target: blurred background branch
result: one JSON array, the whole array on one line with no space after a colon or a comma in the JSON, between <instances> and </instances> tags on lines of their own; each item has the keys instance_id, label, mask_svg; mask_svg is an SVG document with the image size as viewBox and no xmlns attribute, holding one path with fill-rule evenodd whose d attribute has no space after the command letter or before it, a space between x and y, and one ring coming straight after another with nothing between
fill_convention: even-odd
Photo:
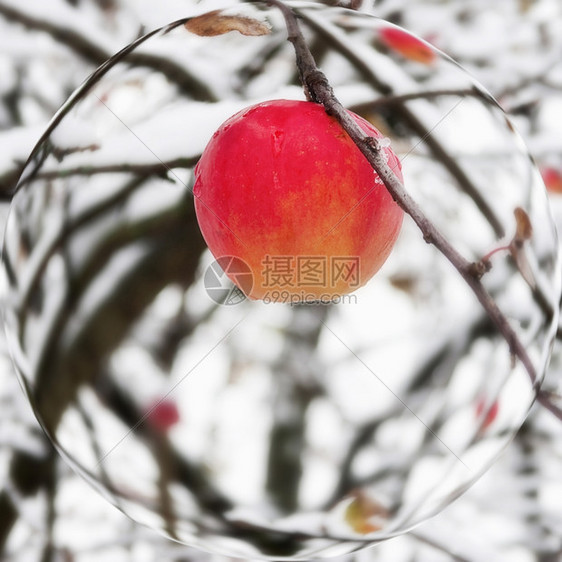
<instances>
[{"instance_id":1,"label":"blurred background branch","mask_svg":"<svg viewBox=\"0 0 562 562\"><path fill-rule=\"evenodd\" d=\"M191 197L186 197L179 205L149 220L127 225L117 224L88 258L85 268L71 277L68 302L43 350L45 380L39 380L32 400L47 415L47 430L54 434L68 403L76 400L81 381L94 380L98 399L111 405L124 425L133 426L143 417L142 407L130 402L110 373L99 379L95 366L99 357L108 357L130 334L131 323L141 317L159 292L171 284L188 290L197 273L205 246L195 226ZM93 69L144 31L185 15L185 2L168 0L160 8L166 18L147 2L75 0L31 3L24 8L16 2L0 0L0 198L8 203L27 157L51 116ZM562 50L561 9L556 0L462 1L379 0L376 5L377 14L419 33L452 56L476 75L511 114L543 169L553 170L562 186ZM4 356L0 378L0 399L9 404L0 415L0 558L16 562L23 559L88 561L112 553L115 560L141 559L215 561L220 558L172 544L143 529L132 531L128 521L96 496L61 463L28 414L10 362ZM443 514L413 533L347 559L359 562L389 560L396 562L510 560L549 562L560 559L562 544L559 504L562 467L562 430L551 414L536 406L514 444L479 484ZM267 487L281 511L290 511L298 500L303 427L311 405L322 390L299 383L297 373L281 350L273 369L281 381L268 456ZM90 285L105 261L143 234L152 239L151 245L77 334L75 347L67 348L60 337L79 295ZM228 512L232 503L208 483L206 468L168 454L167 438L158 440L146 423L135 430L142 440L159 449L162 496L168 495L171 483L179 481L194 492L201 504L215 514ZM87 177L118 173L130 179L132 188L84 220L84 224L124 201L148 180L165 178L169 169L191 169L196 157L153 163L118 163L65 169L65 176ZM491 329L488 321L478 318L460 339L454 334L422 362L405 392L422 402L440 384L439 369L459 356L475 335L485 338ZM189 61L157 54L141 54L129 59L132 65L157 70L182 93L196 100L217 100L217 91L195 73ZM295 308L283 334L284 346L299 346L301 359L312 371L321 369L315 354L328 307L311 308ZM332 499L360 483L350 467L375 437L384 419L372 418L350 439ZM422 138L461 188L475 195L471 180L450 154L412 114L405 117L417 137ZM170 325L171 334L151 349L157 364L171 367L183 341L194 333L190 318L179 314ZM557 346L549 375L538 400L560 410L562 354ZM272 41L271 49L248 61L239 75L242 81L261 75L283 46ZM397 95L376 76L368 76L384 97L375 103L408 112L403 104L418 94ZM364 476L368 482L394 475L400 467L390 466ZM59 529L73 526L90 537L79 542ZM329 44L338 46L337 37L307 21ZM4 436L16 429L24 436L17 446ZM562 206L554 189L551 195L558 220ZM39 179L54 182L60 172L43 172ZM366 73L355 53L348 53L358 72ZM487 212L498 237L503 234L501 224ZM283 417L288 403L299 412L288 420ZM174 532L174 513L162 513ZM450 92L419 92L425 99ZM434 420L436 427L443 421L438 412ZM481 91L462 94L482 98ZM75 492L75 504L64 498ZM65 245L66 230L56 250ZM90 534L93 520L98 531Z\"/></svg>"}]
</instances>

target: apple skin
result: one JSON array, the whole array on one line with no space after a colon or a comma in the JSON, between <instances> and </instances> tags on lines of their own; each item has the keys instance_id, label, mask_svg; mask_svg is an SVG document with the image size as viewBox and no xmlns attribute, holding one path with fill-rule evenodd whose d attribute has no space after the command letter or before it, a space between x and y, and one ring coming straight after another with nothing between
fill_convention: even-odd
<instances>
[{"instance_id":1,"label":"apple skin","mask_svg":"<svg viewBox=\"0 0 562 562\"><path fill-rule=\"evenodd\" d=\"M247 296L253 299L267 299L278 290L294 302L332 299L351 292L367 282L387 259L399 234L403 213L369 163L338 122L327 114L321 105L306 101L274 100L255 105L234 115L219 127L205 149L195 169L194 197L196 214L202 234L214 257L235 256L247 263L253 274L253 287ZM331 271L332 260L354 259L358 266L358 276L339 277ZM301 267L309 257L324 265L326 274L324 278L301 278ZM383 151L391 168L402 182L401 163L388 146ZM367 121L349 111L353 118L367 135L382 138L381 134ZM266 274L267 261L275 260L286 268L284 277Z\"/></svg>"}]
</instances>

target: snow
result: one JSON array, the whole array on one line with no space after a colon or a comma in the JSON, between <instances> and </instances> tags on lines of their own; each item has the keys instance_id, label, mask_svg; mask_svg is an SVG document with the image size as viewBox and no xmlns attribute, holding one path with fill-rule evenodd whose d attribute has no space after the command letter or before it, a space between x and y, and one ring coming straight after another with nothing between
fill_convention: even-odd
<instances>
[{"instance_id":1,"label":"snow","mask_svg":"<svg viewBox=\"0 0 562 562\"><path fill-rule=\"evenodd\" d=\"M304 478L299 497L306 509L315 509L330 497L346 447L363 423L386 419L353 461L353 475L367 479L388 466L395 475L413 466L406 495L415 500L431 481L453 490L460 474L443 469L442 443L418 458L417 449L427 436L426 429L406 412L396 417L399 396L428 424L442 422L438 435L452 449L466 445L474 433L472 401L483 387L493 395L503 388L502 407L490 436L462 458L475 470L498 453L525 412L530 391L525 372L512 371L507 352L495 341L463 351L468 329L478 323L480 310L461 283L451 282L449 269L408 223L395 254L371 288L357 292L357 304L343 304L322 330L318 359L299 348L298 358L311 371L320 368L325 396L314 399L308 411ZM218 309L191 337L166 373L152 358L152 349L131 335L109 363L113 373L136 400L173 388L187 430L174 429L169 436L176 450L203 462L211 480L238 502L269 507L265 492L268 435L274 422L270 402L277 388L272 365L282 356L293 311L287 308L245 303L235 310ZM217 126L235 111L271 95L303 99L299 86L282 86L290 75L292 56L287 50L244 88L228 75L260 50L251 41L232 34L217 58L212 39L182 38L180 31L146 50L171 59L206 80L218 101L190 102L159 74L135 67L111 76L75 109L51 137L60 149L84 149L47 162L41 172L88 167L142 165L198 156ZM344 560L451 561L453 552L473 562L481 560L535 562L539 548L553 552L560 548L560 426L547 412L534 413L525 428L485 477L445 512L415 532ZM540 161L560 165L562 108L558 89L541 76L558 77L560 6L556 1L512 2L451 3L387 0L374 4L380 15L392 15L462 60L495 95L517 85L517 93L502 96L506 105L539 100L535 117L521 114L517 118L531 150ZM0 90L0 140L0 177L26 158L45 127L46 118L76 85L75 68L90 71L79 57L43 33L39 41L29 42L30 31L4 22L0 14L0 71L4 78ZM219 560L219 556L183 550L132 524L62 469L58 483L55 543L78 560L175 559ZM504 203L499 211L511 235L513 206L521 202L522 185L532 185L526 160L504 158L517 143L499 134L473 99L410 102L427 127L475 178L499 186ZM135 37L143 25L146 30L223 4L209 1L197 5L173 0L122 0L107 12L91 1L77 2L28 0L25 14L75 31L109 54ZM404 157L406 184L448 235L472 259L492 249L496 243L486 227L458 233L458 226L479 221L475 207L457 212L461 199L450 195L451 180L421 149ZM153 486L160 470L151 453L106 413L104 404L85 394L80 405L94 414L97 436L107 452L124 436L125 443L110 455L108 466L123 489L143 492L126 507L140 519L161 528L161 518L138 504L158 496ZM79 300L77 310L61 334L69 347L119 278L144 257L147 248L134 244L112 257ZM30 375L65 292L65 267L59 254L50 258L43 282L48 289L41 313L28 322L25 346L11 350ZM540 339L530 352L537 365L543 363L540 317L525 284L503 285L510 268L497 259L486 283L512 317L521 322L521 337ZM471 85L445 62L435 72L421 68L409 75L399 62L369 48L358 48L357 54L384 75L400 93ZM175 170L177 183L154 180L126 199L118 219L130 226L173 207L190 183L190 169ZM31 422L15 417L17 385L0 382L0 480L5 478L10 457L17 448L40 453L39 439ZM41 261L62 234L63 217L53 211L45 216L48 227L30 223L31 234L39 236L29 258L11 226L8 251L15 264L20 298L27 293ZM115 196L132 174L124 173L81 175L52 183L55 195L73 186L68 212L76 219ZM445 346L465 355L447 388L427 387L411 392L408 374ZM12 541L14 561L29 559L41 548L43 502L30 500ZM182 307L195 315L211 311L200 276L181 302L181 290L155 304L155 333ZM340 97L349 105L370 102L374 92L335 56L322 59ZM69 413L60 436L86 465L95 459L83 420ZM72 239L70 259L78 270L86 262L88 251L117 217L109 216ZM537 265L552 253L551 223L538 211L532 216L536 233L529 246ZM280 528L321 528L322 515L311 513L279 521ZM21 86L23 119L19 124L2 96ZM419 283L400 293L395 275L406 272ZM249 522L263 523L252 507L231 513ZM405 156L413 145L407 136L391 143ZM239 544L225 538L214 545L225 554ZM559 366L547 377L547 384L558 387ZM196 57L188 58L186 45L201 45ZM130 458L139 462L137 476L128 472ZM541 209L545 195L532 197L532 206ZM346 34L329 24L337 39L347 42ZM552 281L552 270L541 279L546 288ZM451 119L441 124L442 114L452 108ZM22 9L15 0L2 0L2 4ZM281 411L286 416L296 409L287 403ZM432 507L444 499L435 493ZM539 522L527 524L531 513ZM508 163L499 173L498 161ZM186 524L185 536L195 531Z\"/></svg>"},{"instance_id":2,"label":"snow","mask_svg":"<svg viewBox=\"0 0 562 562\"><path fill-rule=\"evenodd\" d=\"M29 155L43 132L46 125L42 124L31 127L20 127L12 129L8 132L4 132L0 133L0 175L5 172L13 168L15 164L20 165L26 162Z\"/></svg>"}]
</instances>

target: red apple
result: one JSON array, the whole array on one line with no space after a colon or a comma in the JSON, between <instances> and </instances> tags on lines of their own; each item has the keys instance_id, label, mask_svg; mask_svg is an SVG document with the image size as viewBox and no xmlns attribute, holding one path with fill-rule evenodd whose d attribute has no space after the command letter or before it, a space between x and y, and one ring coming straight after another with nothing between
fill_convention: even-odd
<instances>
[{"instance_id":1,"label":"red apple","mask_svg":"<svg viewBox=\"0 0 562 562\"><path fill-rule=\"evenodd\" d=\"M379 32L379 36L382 43L388 48L400 54L406 58L427 65L432 64L436 58L436 54L430 46L413 35L401 29L388 27L383 29Z\"/></svg>"},{"instance_id":2,"label":"red apple","mask_svg":"<svg viewBox=\"0 0 562 562\"><path fill-rule=\"evenodd\" d=\"M562 171L556 169L551 167L543 167L541 171L542 178L547 189L551 193L562 193Z\"/></svg>"},{"instance_id":3,"label":"red apple","mask_svg":"<svg viewBox=\"0 0 562 562\"><path fill-rule=\"evenodd\" d=\"M481 430L483 431L487 429L495 420L498 414L499 408L499 404L496 399L491 405L488 405L485 397L479 397L476 403L475 412L475 416L479 421L485 412L485 417L481 423Z\"/></svg>"},{"instance_id":4,"label":"red apple","mask_svg":"<svg viewBox=\"0 0 562 562\"><path fill-rule=\"evenodd\" d=\"M303 101L276 100L255 105L232 116L218 129L205 149L195 169L195 208L201 230L209 248L217 260L231 255L245 261L253 275L253 285L247 296L255 299L290 298L291 302L331 299L354 290L368 281L382 265L390 253L400 231L403 214L369 163L338 122L327 114L321 105ZM366 134L378 138L383 137L369 122L350 112L352 117ZM400 161L386 145L383 149L389 165L402 181ZM226 272L235 284L237 277Z\"/></svg>"},{"instance_id":5,"label":"red apple","mask_svg":"<svg viewBox=\"0 0 562 562\"><path fill-rule=\"evenodd\" d=\"M161 433L165 433L180 421L180 415L176 403L170 399L164 398L163 399L155 400L146 410L146 417L147 421L152 428Z\"/></svg>"}]
</instances>

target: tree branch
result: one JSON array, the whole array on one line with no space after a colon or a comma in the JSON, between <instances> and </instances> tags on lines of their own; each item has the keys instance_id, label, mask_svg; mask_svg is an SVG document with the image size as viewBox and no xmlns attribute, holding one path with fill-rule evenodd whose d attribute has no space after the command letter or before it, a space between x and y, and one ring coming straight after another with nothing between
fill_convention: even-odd
<instances>
[{"instance_id":1,"label":"tree branch","mask_svg":"<svg viewBox=\"0 0 562 562\"><path fill-rule=\"evenodd\" d=\"M0 494L0 559L2 559L2 555L5 551L6 544L11 531L18 517L18 512L7 492L4 489Z\"/></svg>"},{"instance_id":2,"label":"tree branch","mask_svg":"<svg viewBox=\"0 0 562 562\"><path fill-rule=\"evenodd\" d=\"M85 166L41 172L35 175L33 179L46 180L48 181L60 178L65 178L73 176L92 176L98 174L123 173L130 173L140 177L155 176L167 176L169 171L178 168L191 169L197 162L200 157L188 158L184 158L180 157L172 160L145 164L141 163L136 164L130 163L100 165L96 166ZM20 183L23 185L29 181L24 180Z\"/></svg>"},{"instance_id":3,"label":"tree branch","mask_svg":"<svg viewBox=\"0 0 562 562\"><path fill-rule=\"evenodd\" d=\"M477 264L468 261L453 247L436 227L425 215L414 199L410 196L385 160L379 141L375 138L366 136L337 99L324 73L318 68L305 40L293 10L280 0L269 0L269 4L277 7L284 16L288 33L288 40L293 44L300 76L308 96L312 101L323 105L327 113L335 118L356 144L372 166L397 204L410 216L420 230L426 242L433 245L455 268L470 288L508 345L511 354L519 359L527 372L533 385L538 392L539 380L534 366L524 346L504 315L481 282L482 272L478 271Z\"/></svg>"},{"instance_id":4,"label":"tree branch","mask_svg":"<svg viewBox=\"0 0 562 562\"><path fill-rule=\"evenodd\" d=\"M0 3L0 15L10 21L16 22L33 31L41 31L47 33L56 41L68 47L83 59L95 65L102 65L114 54L102 48L74 30L60 25L31 16L10 6ZM166 76L171 82L175 84L191 98L203 101L213 101L215 97L205 83L200 80L192 74L183 66L166 57L137 52L129 53L127 60L130 65L146 67L159 72ZM183 24L185 20L181 20L176 26Z\"/></svg>"},{"instance_id":5,"label":"tree branch","mask_svg":"<svg viewBox=\"0 0 562 562\"><path fill-rule=\"evenodd\" d=\"M114 379L106 372L103 377L100 377L94 381L94 388L98 395L124 424L129 427L144 440L156 447L161 447L160 452L165 453L162 459L157 453L155 457L162 466L166 464L168 480L175 480L183 484L195 497L200 507L222 518L223 514L233 507L229 499L214 488L205 473L204 467L198 464L187 460L173 450L166 436L154 434L147 423L138 423L143 418L143 414L133 402L130 396L116 385ZM111 488L111 482L107 480L107 485ZM103 468L104 460L99 464ZM99 459L103 459L102 454Z\"/></svg>"},{"instance_id":6,"label":"tree branch","mask_svg":"<svg viewBox=\"0 0 562 562\"><path fill-rule=\"evenodd\" d=\"M426 536L418 532L411 532L410 534L414 539L431 547L440 552L444 553L450 557L452 561L459 562L471 562L470 559L455 553L446 546L442 544L437 542L433 539Z\"/></svg>"},{"instance_id":7,"label":"tree branch","mask_svg":"<svg viewBox=\"0 0 562 562\"><path fill-rule=\"evenodd\" d=\"M430 131L408 107L395 103L395 110L405 124L423 141L425 145L456 181L460 189L472 199L489 223L498 238L503 238L505 234L504 228L501 222L480 192L462 168ZM298 9L294 11L313 29L318 33L323 35L333 48L338 51L384 96L393 99L394 92L392 87L377 76L369 65L356 53L352 50L332 32L321 25L304 11ZM493 99L481 91L474 90L474 94L496 105Z\"/></svg>"},{"instance_id":8,"label":"tree branch","mask_svg":"<svg viewBox=\"0 0 562 562\"><path fill-rule=\"evenodd\" d=\"M20 495L30 496L42 489L48 490L52 489L55 476L55 453L50 443L45 439L46 446L50 448L45 450L44 456L36 456L23 451L15 452L10 463L10 480ZM2 555L5 551L6 544L12 529L17 520L19 513L10 496L6 491L1 491L0 496L0 560L3 560Z\"/></svg>"},{"instance_id":9,"label":"tree branch","mask_svg":"<svg viewBox=\"0 0 562 562\"><path fill-rule=\"evenodd\" d=\"M562 420L562 408L554 403L552 395L547 391L541 389L538 392L537 397L537 401L559 419Z\"/></svg>"},{"instance_id":10,"label":"tree branch","mask_svg":"<svg viewBox=\"0 0 562 562\"><path fill-rule=\"evenodd\" d=\"M482 93L476 89L470 88L464 89L448 89L422 90L414 92L408 94L384 95L371 102L356 105L351 108L354 111L359 113L387 106L400 106L408 101L419 100L428 100L440 97L445 97L449 96L456 97L471 97L482 98Z\"/></svg>"},{"instance_id":11,"label":"tree branch","mask_svg":"<svg viewBox=\"0 0 562 562\"><path fill-rule=\"evenodd\" d=\"M303 455L305 447L306 417L309 407L319 390L315 383L315 354L324 323L329 312L329 307L324 305L306 305L293 307L292 320L285 333L285 348L272 371L277 380L275 404L273 406L273 422L271 431L267 469L266 488L279 509L290 514L299 508L298 495L303 473ZM299 373L303 368L311 373L309 378ZM298 364L293 358L298 356Z\"/></svg>"}]
</instances>

